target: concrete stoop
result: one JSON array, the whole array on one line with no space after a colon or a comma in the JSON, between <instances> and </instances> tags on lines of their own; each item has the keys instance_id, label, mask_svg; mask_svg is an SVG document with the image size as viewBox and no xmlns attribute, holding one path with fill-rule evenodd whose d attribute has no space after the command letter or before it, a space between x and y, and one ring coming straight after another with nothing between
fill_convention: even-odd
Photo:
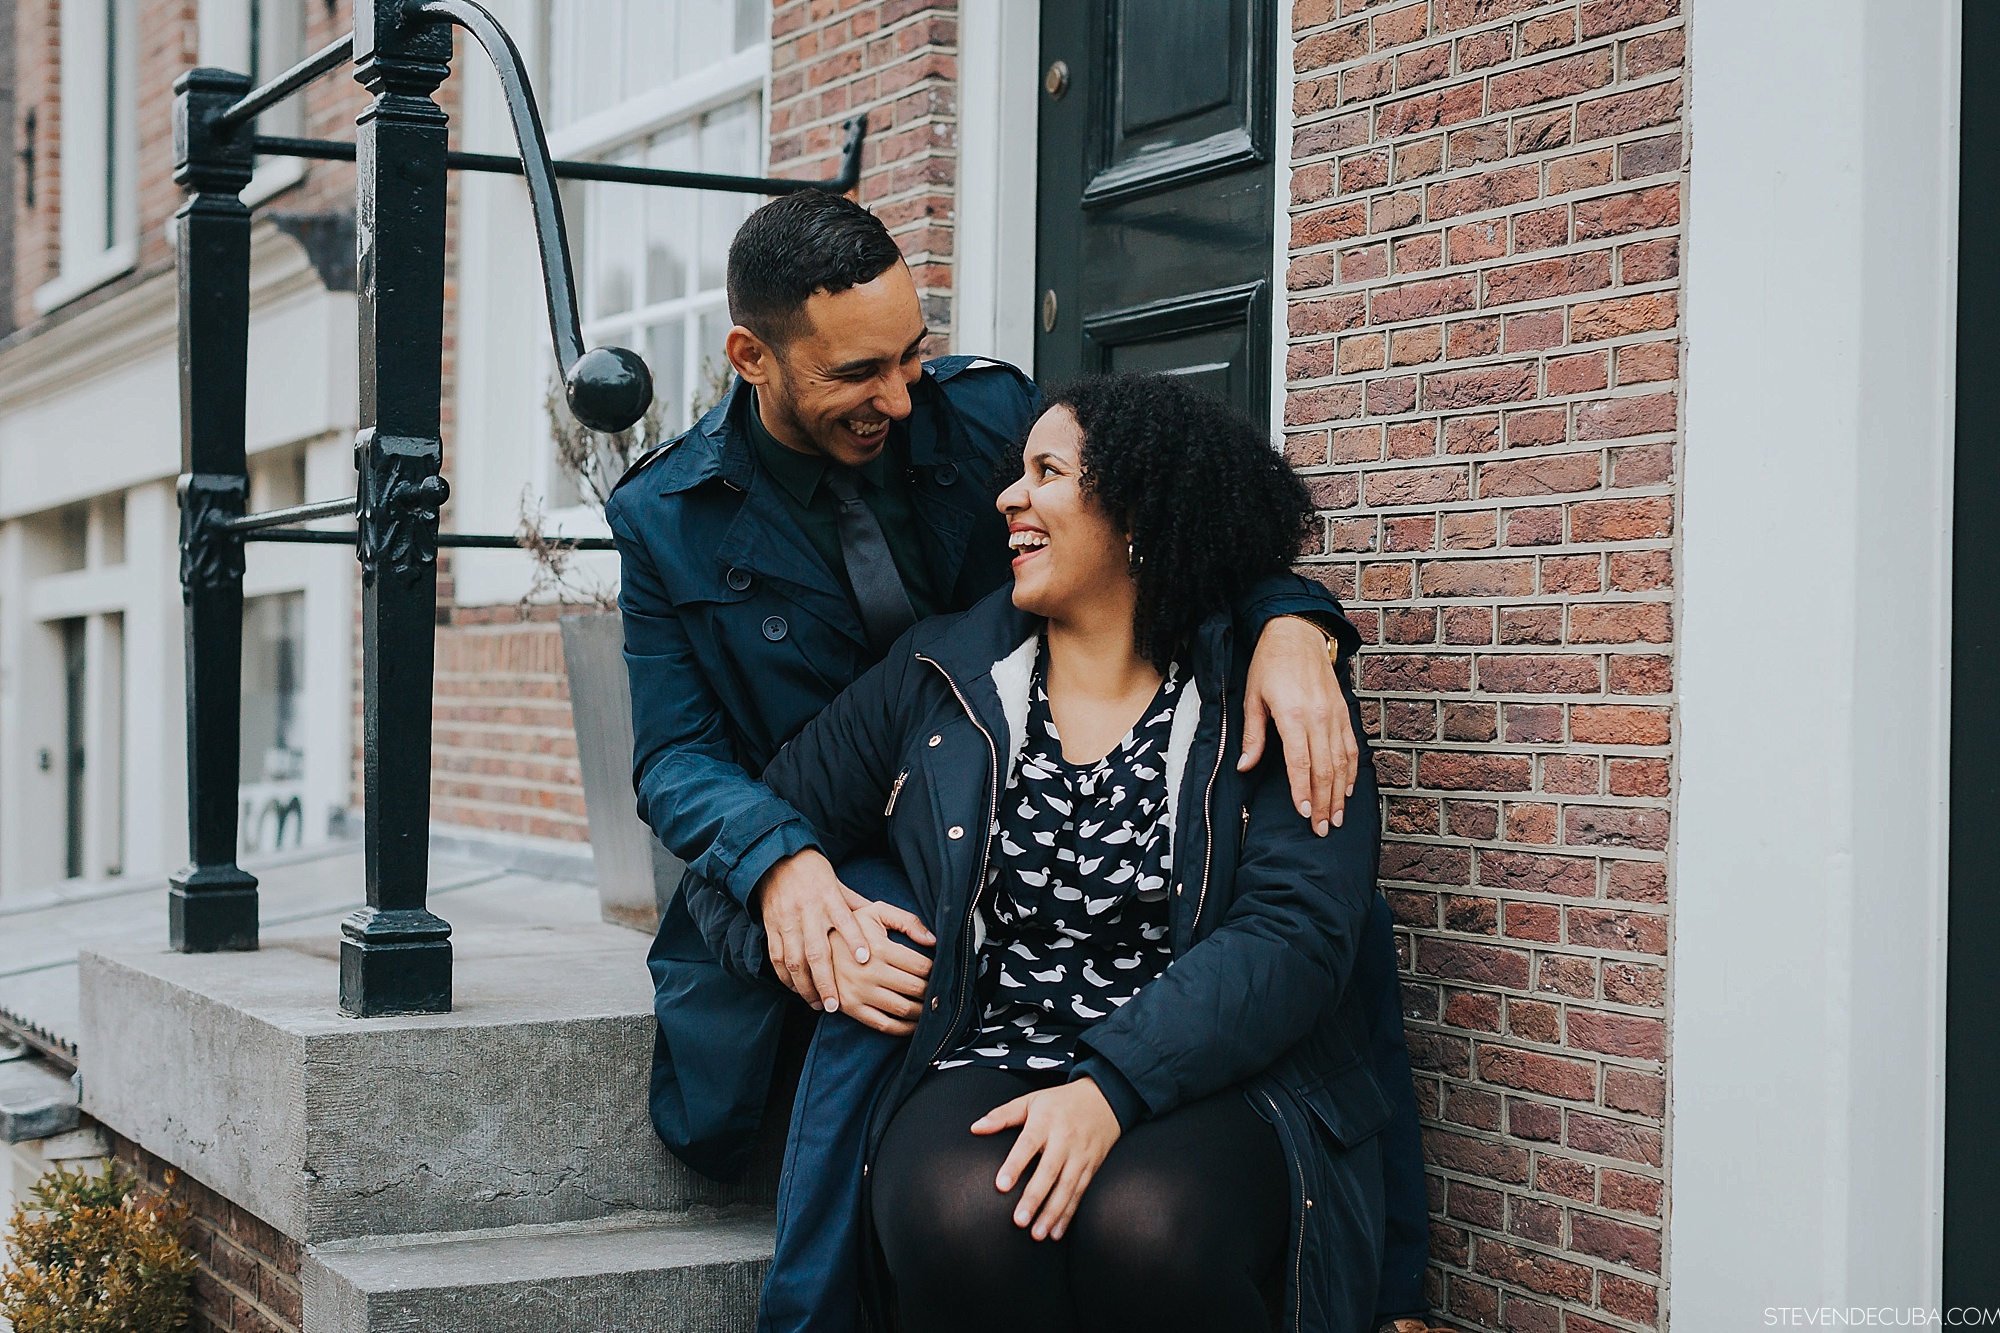
<instances>
[{"instance_id":1,"label":"concrete stoop","mask_svg":"<svg viewBox=\"0 0 2000 1333\"><path fill-rule=\"evenodd\" d=\"M269 938L257 952L179 955L161 949L85 952L79 957L82 1110L299 1241L306 1252L304 1333L373 1333L377 1330L750 1330L768 1250L786 1107L774 1105L755 1164L745 1180L724 1186L689 1171L661 1147L646 1116L647 1084L654 1028L642 937L613 925L571 923L470 929L456 933L453 1013L358 1020L337 1014L337 940L322 936Z\"/></svg>"},{"instance_id":2,"label":"concrete stoop","mask_svg":"<svg viewBox=\"0 0 2000 1333\"><path fill-rule=\"evenodd\" d=\"M679 1217L636 1213L576 1223L335 1243L310 1250L302 1272L305 1326L328 1333L736 1333L754 1326L758 1292L771 1252L771 1213L760 1209L703 1210Z\"/></svg>"}]
</instances>

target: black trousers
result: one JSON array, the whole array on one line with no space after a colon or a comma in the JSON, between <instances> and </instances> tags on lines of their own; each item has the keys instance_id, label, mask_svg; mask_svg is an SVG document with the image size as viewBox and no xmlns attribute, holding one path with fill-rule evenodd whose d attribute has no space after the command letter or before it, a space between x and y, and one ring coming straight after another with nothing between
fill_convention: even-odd
<instances>
[{"instance_id":1,"label":"black trousers","mask_svg":"<svg viewBox=\"0 0 2000 1333\"><path fill-rule=\"evenodd\" d=\"M1011 1219L1030 1169L1010 1194L1000 1194L993 1182L1019 1131L974 1136L968 1126L993 1108L1048 1083L1028 1075L971 1066L930 1074L898 1112L885 1134L873 1172L872 1213L896 1288L905 1333L1113 1331L1244 1330L1266 1327L1283 1288L1279 1261L1288 1234L1290 1183L1276 1132L1234 1087L1135 1126L1116 1143L1088 1187L1063 1239L1038 1241Z\"/></svg>"}]
</instances>

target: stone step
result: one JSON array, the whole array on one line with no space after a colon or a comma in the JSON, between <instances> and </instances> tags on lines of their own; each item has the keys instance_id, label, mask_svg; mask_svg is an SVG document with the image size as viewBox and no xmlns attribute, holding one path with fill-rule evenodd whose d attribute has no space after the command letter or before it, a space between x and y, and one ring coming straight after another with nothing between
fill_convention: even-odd
<instances>
[{"instance_id":1,"label":"stone step","mask_svg":"<svg viewBox=\"0 0 2000 1333\"><path fill-rule=\"evenodd\" d=\"M670 1215L692 1208L772 1205L789 1096L776 1090L755 1164L745 1180L722 1186L683 1167L656 1140L646 1109L655 1026L643 938L621 928L591 922L464 929L454 934L454 1009L448 1014L354 1020L338 1014L338 940L320 930L305 938L272 931L256 953L176 954L159 948L86 951L80 956L82 1110L309 1247L369 1237L573 1222L634 1211Z\"/></svg>"},{"instance_id":2,"label":"stone step","mask_svg":"<svg viewBox=\"0 0 2000 1333\"><path fill-rule=\"evenodd\" d=\"M675 1214L627 1213L583 1222L341 1242L310 1248L302 1265L303 1333L750 1333L755 1324L758 1291L771 1253L772 1216L768 1210L735 1208Z\"/></svg>"}]
</instances>

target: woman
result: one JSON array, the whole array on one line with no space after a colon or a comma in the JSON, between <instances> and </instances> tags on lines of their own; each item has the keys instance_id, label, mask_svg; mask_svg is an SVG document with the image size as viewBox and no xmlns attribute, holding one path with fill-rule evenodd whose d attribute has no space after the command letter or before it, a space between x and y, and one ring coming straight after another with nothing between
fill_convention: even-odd
<instances>
[{"instance_id":1,"label":"woman","mask_svg":"<svg viewBox=\"0 0 2000 1333\"><path fill-rule=\"evenodd\" d=\"M1373 769L1365 760L1345 825L1320 838L1291 806L1284 770L1273 762L1241 775L1228 763L1249 652L1226 610L1238 588L1291 562L1311 522L1305 489L1246 418L1174 378L1128 376L1086 381L1054 396L1023 447L1023 473L998 499L1012 533L1014 586L962 614L921 624L772 761L764 781L815 824L834 859L887 833L937 937L936 963L921 1001L878 991L869 1001L916 1025L908 1060L870 1126L870 1211L904 1329L1245 1329L1275 1318L1288 1330L1365 1329L1379 1272L1383 1200L1374 1137L1389 1111L1366 1059L1364 1018L1346 985L1373 891L1376 833Z\"/></svg>"}]
</instances>

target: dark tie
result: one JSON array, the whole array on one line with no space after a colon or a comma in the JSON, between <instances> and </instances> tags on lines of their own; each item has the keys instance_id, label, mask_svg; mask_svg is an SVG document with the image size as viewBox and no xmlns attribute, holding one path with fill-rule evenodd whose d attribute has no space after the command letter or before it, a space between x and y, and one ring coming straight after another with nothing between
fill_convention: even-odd
<instances>
[{"instance_id":1,"label":"dark tie","mask_svg":"<svg viewBox=\"0 0 2000 1333\"><path fill-rule=\"evenodd\" d=\"M875 651L883 652L917 619L877 518L860 497L856 477L850 469L829 464L824 483L839 502L838 530L843 559L861 617Z\"/></svg>"}]
</instances>

